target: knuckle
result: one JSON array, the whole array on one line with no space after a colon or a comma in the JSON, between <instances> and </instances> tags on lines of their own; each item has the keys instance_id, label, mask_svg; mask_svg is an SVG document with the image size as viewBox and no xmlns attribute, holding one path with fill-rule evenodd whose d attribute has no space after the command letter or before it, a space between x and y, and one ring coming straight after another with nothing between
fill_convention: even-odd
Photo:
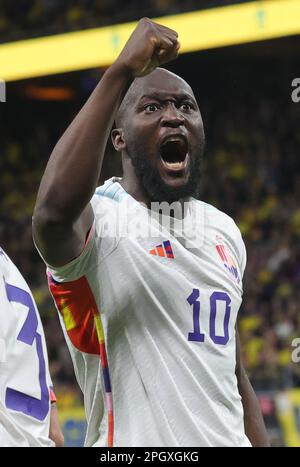
<instances>
[{"instance_id":1,"label":"knuckle","mask_svg":"<svg viewBox=\"0 0 300 467\"><path fill-rule=\"evenodd\" d=\"M144 17L140 19L139 23L148 24L154 23L147 17Z\"/></svg>"}]
</instances>

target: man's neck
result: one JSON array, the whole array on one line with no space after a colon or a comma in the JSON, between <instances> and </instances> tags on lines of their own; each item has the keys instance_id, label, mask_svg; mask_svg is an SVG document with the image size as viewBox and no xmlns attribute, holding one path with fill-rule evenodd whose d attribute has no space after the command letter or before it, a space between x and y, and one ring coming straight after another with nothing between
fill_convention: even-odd
<instances>
[{"instance_id":1,"label":"man's neck","mask_svg":"<svg viewBox=\"0 0 300 467\"><path fill-rule=\"evenodd\" d=\"M191 199L192 198L186 198L171 202L163 201L151 201L147 195L144 189L140 184L136 178L130 179L123 177L119 182L123 189L132 197L138 202L144 205L150 210L154 212L160 212L165 215L179 219L183 219L187 213L187 207Z\"/></svg>"}]
</instances>

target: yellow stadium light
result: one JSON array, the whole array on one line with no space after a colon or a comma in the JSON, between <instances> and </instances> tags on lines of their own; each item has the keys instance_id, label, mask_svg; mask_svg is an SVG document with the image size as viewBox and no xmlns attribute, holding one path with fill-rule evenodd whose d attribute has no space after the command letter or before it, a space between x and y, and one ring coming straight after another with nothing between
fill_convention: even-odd
<instances>
[{"instance_id":1,"label":"yellow stadium light","mask_svg":"<svg viewBox=\"0 0 300 467\"><path fill-rule=\"evenodd\" d=\"M300 34L300 0L270 0L249 3L169 16L155 19L160 23L175 29L179 34L181 45L181 53L189 52L244 43ZM9 81L92 68L109 66L115 59L121 50L136 24L129 23L35 39L21 41L0 45L0 78Z\"/></svg>"}]
</instances>

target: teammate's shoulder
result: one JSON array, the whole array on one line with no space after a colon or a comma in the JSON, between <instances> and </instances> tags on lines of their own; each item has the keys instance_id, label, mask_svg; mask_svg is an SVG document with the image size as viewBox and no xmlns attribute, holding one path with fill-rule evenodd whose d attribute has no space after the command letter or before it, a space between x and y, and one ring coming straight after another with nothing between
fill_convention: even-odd
<instances>
[{"instance_id":1,"label":"teammate's shoulder","mask_svg":"<svg viewBox=\"0 0 300 467\"><path fill-rule=\"evenodd\" d=\"M0 247L0 267L1 273L6 281L11 282L9 283L14 284L18 287L26 291L28 287L26 282L23 276L18 268L15 264L10 258L4 250Z\"/></svg>"},{"instance_id":2,"label":"teammate's shoulder","mask_svg":"<svg viewBox=\"0 0 300 467\"><path fill-rule=\"evenodd\" d=\"M7 254L3 249L4 248L0 247L0 260L1 264L7 266L11 268L11 267L16 268L16 267L10 258Z\"/></svg>"},{"instance_id":3,"label":"teammate's shoulder","mask_svg":"<svg viewBox=\"0 0 300 467\"><path fill-rule=\"evenodd\" d=\"M0 245L0 257L8 258L7 257L7 256L2 247Z\"/></svg>"}]
</instances>

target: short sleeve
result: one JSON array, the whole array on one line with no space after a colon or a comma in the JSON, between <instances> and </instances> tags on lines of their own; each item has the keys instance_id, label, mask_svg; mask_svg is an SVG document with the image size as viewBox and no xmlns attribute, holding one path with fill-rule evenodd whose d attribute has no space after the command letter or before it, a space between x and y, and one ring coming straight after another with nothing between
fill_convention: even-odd
<instances>
[{"instance_id":1,"label":"short sleeve","mask_svg":"<svg viewBox=\"0 0 300 467\"><path fill-rule=\"evenodd\" d=\"M80 255L65 265L58 267L54 267L46 263L47 271L56 282L63 282L74 281L86 275L102 261L116 248L121 235L120 235L122 219L120 205L115 201L96 194L93 197L91 203L94 214L94 221L90 231L85 245Z\"/></svg>"},{"instance_id":2,"label":"short sleeve","mask_svg":"<svg viewBox=\"0 0 300 467\"><path fill-rule=\"evenodd\" d=\"M74 281L86 274L93 266L97 264L96 234L96 218L90 230L88 238L83 250L80 255L65 265L60 267L54 267L46 263L47 267L47 270L51 275L57 282Z\"/></svg>"}]
</instances>

